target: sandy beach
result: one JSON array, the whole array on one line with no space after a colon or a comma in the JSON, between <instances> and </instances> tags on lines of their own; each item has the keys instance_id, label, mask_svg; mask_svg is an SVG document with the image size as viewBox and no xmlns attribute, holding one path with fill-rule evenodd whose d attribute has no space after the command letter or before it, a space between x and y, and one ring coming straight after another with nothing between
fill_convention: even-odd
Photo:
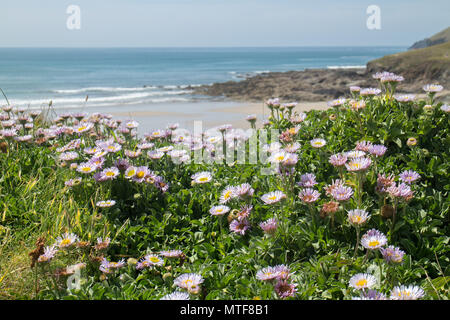
<instances>
[{"instance_id":1,"label":"sandy beach","mask_svg":"<svg viewBox=\"0 0 450 320\"><path fill-rule=\"evenodd\" d=\"M226 124L230 124L237 128L248 128L250 124L246 121L246 117L251 114L257 115L258 120L258 124L269 116L270 112L263 102L259 103L251 102L214 101L210 102L177 103L157 105L138 105L122 107L118 107L117 111L98 110L98 112L106 112L113 115L114 119L134 119L140 123L140 133L144 133L152 129L163 128L172 123L179 123L181 128L192 129L195 121L201 121L203 128L210 128ZM327 101L321 102L307 102L299 103L294 110L298 112L306 111L314 109L323 110L327 108Z\"/></svg>"}]
</instances>

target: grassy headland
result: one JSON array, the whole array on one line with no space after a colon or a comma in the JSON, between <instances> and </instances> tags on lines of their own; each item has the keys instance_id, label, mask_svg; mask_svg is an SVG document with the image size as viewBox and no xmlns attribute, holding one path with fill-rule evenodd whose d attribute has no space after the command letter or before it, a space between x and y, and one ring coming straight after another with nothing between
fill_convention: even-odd
<instances>
[{"instance_id":1,"label":"grassy headland","mask_svg":"<svg viewBox=\"0 0 450 320\"><path fill-rule=\"evenodd\" d=\"M240 101L264 101L270 98L278 97L284 100L304 102L325 101L345 96L350 86L372 87L377 85L376 81L370 78L371 74L388 70L403 76L406 80L399 86L398 90L407 93L422 93L422 84L427 83L437 83L442 85L447 89L437 95L439 101L450 102L450 95L448 90L450 86L450 43L448 39L449 28L430 39L439 39L445 42L420 49L407 51L387 56L368 62L365 70L357 69L332 70L326 69L309 69L302 71L272 72L251 77L241 81L231 81L202 86L195 89L196 93Z\"/></svg>"}]
</instances>

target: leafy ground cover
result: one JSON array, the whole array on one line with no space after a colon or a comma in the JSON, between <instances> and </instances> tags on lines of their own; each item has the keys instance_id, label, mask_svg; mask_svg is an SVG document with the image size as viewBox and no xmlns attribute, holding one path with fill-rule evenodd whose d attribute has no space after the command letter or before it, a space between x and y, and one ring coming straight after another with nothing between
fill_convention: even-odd
<instances>
[{"instance_id":1,"label":"leafy ground cover","mask_svg":"<svg viewBox=\"0 0 450 320\"><path fill-rule=\"evenodd\" d=\"M0 244L0 297L4 299L448 299L449 263L448 249L449 235L449 106L433 101L434 93L442 89L436 85L423 87L429 97L425 100L394 93L401 77L387 73L373 75L380 80L380 88L351 88L348 98L331 101L327 111L293 112L296 103L281 104L276 98L266 102L272 114L259 130L239 131L228 125L199 135L188 134L175 124L140 136L135 133L139 122L114 120L106 114L61 114L52 120L41 112L5 106L1 115ZM229 150L236 158L243 149L248 161L227 161L223 154ZM249 162L252 146L256 146L260 157L256 163ZM256 128L256 117L248 116L249 128ZM270 131L267 142L261 138ZM200 154L203 161L194 160Z\"/></svg>"}]
</instances>

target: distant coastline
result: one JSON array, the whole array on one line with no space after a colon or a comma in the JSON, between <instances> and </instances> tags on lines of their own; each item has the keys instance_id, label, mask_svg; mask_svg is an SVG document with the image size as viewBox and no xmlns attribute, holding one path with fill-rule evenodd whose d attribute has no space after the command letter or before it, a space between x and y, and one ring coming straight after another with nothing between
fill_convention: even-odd
<instances>
[{"instance_id":1,"label":"distant coastline","mask_svg":"<svg viewBox=\"0 0 450 320\"><path fill-rule=\"evenodd\" d=\"M422 86L429 83L439 83L446 89L437 95L437 99L446 102L450 101L450 59L449 55L450 49L450 42L423 48L389 55L368 62L366 66L341 66L300 70L301 71L269 72L252 76L240 81L231 81L215 83L211 85L204 85L193 89L194 93L214 97L238 101L257 102L276 97L286 101L301 101L316 102L334 99L347 95L350 86L371 87L378 87L378 82L372 78L371 74L380 71L390 71L404 76L405 80L398 87L398 92L409 93L423 93Z\"/></svg>"}]
</instances>

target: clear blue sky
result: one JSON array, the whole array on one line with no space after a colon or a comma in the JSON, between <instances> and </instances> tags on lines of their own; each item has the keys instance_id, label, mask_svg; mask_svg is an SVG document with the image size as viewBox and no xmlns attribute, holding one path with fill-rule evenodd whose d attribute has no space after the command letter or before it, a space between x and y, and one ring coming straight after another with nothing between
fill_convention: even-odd
<instances>
[{"instance_id":1,"label":"clear blue sky","mask_svg":"<svg viewBox=\"0 0 450 320\"><path fill-rule=\"evenodd\" d=\"M0 46L7 47L137 47L258 46L346 46L391 45L408 46L449 26L450 0L315 0L311 1L295 0L67 0L1 0L0 13ZM78 5L81 9L81 29L69 31L66 27L67 14L66 9L70 4ZM381 10L381 30L368 30L366 26L367 15L366 10L369 5L378 5Z\"/></svg>"}]
</instances>

